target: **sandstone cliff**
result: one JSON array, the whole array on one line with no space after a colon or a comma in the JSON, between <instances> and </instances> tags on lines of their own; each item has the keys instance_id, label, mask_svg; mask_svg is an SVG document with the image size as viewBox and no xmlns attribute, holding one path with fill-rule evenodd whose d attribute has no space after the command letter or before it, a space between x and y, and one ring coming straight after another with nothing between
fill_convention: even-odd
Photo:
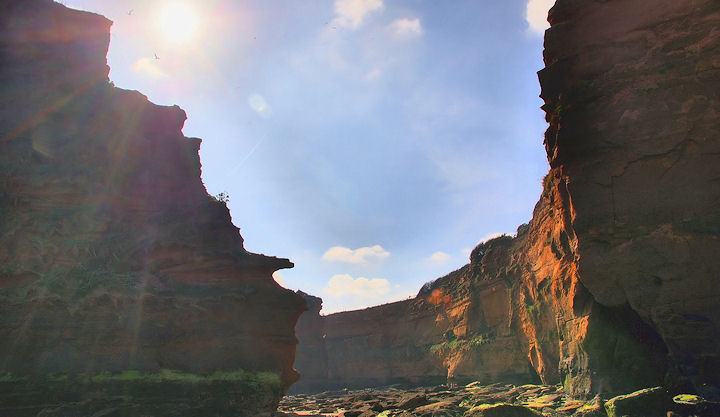
<instances>
[{"instance_id":1,"label":"sandstone cliff","mask_svg":"<svg viewBox=\"0 0 720 417\"><path fill-rule=\"evenodd\" d=\"M316 316L313 321L323 327L324 342L327 354L327 372L324 382L315 375L307 382L304 375L314 367L299 356L295 366L301 372L301 379L294 389L310 391L321 388L375 386L393 383L420 384L445 383L449 379L458 382L480 381L484 383L502 382L538 382L538 377L528 360L513 323L518 321L517 313L513 312L512 299L513 278L506 272L508 248L514 241L508 237L503 237L476 248L473 254L474 262L423 287L416 298L361 310L333 314L323 317ZM298 327L299 350L311 336ZM309 320L310 312L301 317L300 321Z\"/></svg>"},{"instance_id":2,"label":"sandstone cliff","mask_svg":"<svg viewBox=\"0 0 720 417\"><path fill-rule=\"evenodd\" d=\"M163 403L195 416L201 410L220 414L241 408L251 413L271 410L298 375L292 368L295 349L294 325L305 304L301 297L278 286L270 276L277 269L293 267L289 260L248 253L224 203L208 195L200 179L199 138L185 138L181 132L186 116L180 108L155 105L139 92L116 89L109 83L106 59L111 22L98 15L73 10L46 0L16 0L0 4L0 256L0 407L77 402L99 394L121 395L130 389L136 398L123 406L146 409L142 403L157 393L146 384L169 379L178 386L152 401L155 415L163 415ZM183 381L196 381L195 396L218 394L208 405L181 395Z\"/></svg>"},{"instance_id":3,"label":"sandstone cliff","mask_svg":"<svg viewBox=\"0 0 720 417\"><path fill-rule=\"evenodd\" d=\"M571 341L562 344L561 358L578 358L579 370L586 375L611 363L615 373L590 378L570 375L575 385L614 384L641 367L618 354L623 342L609 343L600 336L618 320L601 318L609 312L644 323L646 331L635 336L658 353L667 353L668 375L676 382L683 380L697 386L720 382L720 351L716 348L720 337L720 290L717 279L720 268L720 213L717 206L720 195L720 136L720 57L717 46L720 36L720 4L714 1L655 1L651 7L644 1L559 1L550 13L551 29L545 34L545 69L539 73L549 126L545 142L551 169L552 187L567 239L561 233L553 237L553 244L560 247L567 240L566 256L571 255L575 279L582 287L575 298L583 297L589 319L585 342L573 347ZM560 328L561 336L572 335L572 330ZM597 352L593 347L600 342L603 349Z\"/></svg>"},{"instance_id":4,"label":"sandstone cliff","mask_svg":"<svg viewBox=\"0 0 720 417\"><path fill-rule=\"evenodd\" d=\"M325 330L324 317L319 314L322 307L322 301L319 297L315 297L300 291L296 292L305 299L308 308L307 313L301 315L294 329L298 337L298 342L295 359L295 364L302 364L302 382L296 383L290 391L318 391L327 386L328 355L325 340Z\"/></svg>"},{"instance_id":5,"label":"sandstone cliff","mask_svg":"<svg viewBox=\"0 0 720 417\"><path fill-rule=\"evenodd\" d=\"M335 314L324 318L328 361L328 383L371 384L396 381L425 382L447 376L460 380L496 381L539 378L545 383L564 383L566 390L580 396L601 392L627 392L637 388L664 383L704 392L720 384L720 289L717 278L720 274L720 136L720 3L710 0L648 1L634 0L558 0L550 13L551 28L545 33L545 67L539 74L549 127L544 138L551 169L544 181L544 190L528 225L521 226L515 238L504 237L476 247L467 266L423 288L416 299L359 311Z\"/></svg>"}]
</instances>

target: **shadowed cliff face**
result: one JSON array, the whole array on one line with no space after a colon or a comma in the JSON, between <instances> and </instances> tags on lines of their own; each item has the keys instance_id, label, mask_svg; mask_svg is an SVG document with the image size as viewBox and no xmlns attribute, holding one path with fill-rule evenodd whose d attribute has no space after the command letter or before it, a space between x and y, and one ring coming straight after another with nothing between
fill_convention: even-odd
<instances>
[{"instance_id":1,"label":"shadowed cliff face","mask_svg":"<svg viewBox=\"0 0 720 417\"><path fill-rule=\"evenodd\" d=\"M696 385L719 382L720 362L717 345L720 340L720 291L716 282L720 265L720 213L717 208L720 194L720 137L720 56L716 48L720 37L720 5L712 1L656 2L651 9L642 1L594 2L559 1L550 14L552 28L546 33L545 50L546 67L540 74L549 126L545 140L552 172L564 194L559 207L568 216L567 228L572 229L577 277L594 301L612 311L631 311L660 338L669 355L670 375Z\"/></svg>"},{"instance_id":2,"label":"shadowed cliff face","mask_svg":"<svg viewBox=\"0 0 720 417\"><path fill-rule=\"evenodd\" d=\"M545 67L539 74L549 127L544 138L551 168L531 221L518 229L517 237L497 239L476 247L467 266L423 288L416 299L360 311L334 314L324 318L328 359L328 381L362 385L393 381L427 382L447 375L459 380L501 381L539 378L545 383L564 383L567 392L582 396L600 392L623 392L664 383L702 391L709 385L720 385L720 308L720 288L717 279L720 269L720 212L717 208L720 195L720 53L720 4L714 1L649 2L637 0L558 0L550 13L551 28L545 33Z\"/></svg>"},{"instance_id":3,"label":"shadowed cliff face","mask_svg":"<svg viewBox=\"0 0 720 417\"><path fill-rule=\"evenodd\" d=\"M0 269L0 374L39 377L49 374L93 374L134 370L151 373L169 369L203 375L218 371L272 372L280 381L273 398L259 408L271 406L298 377L292 367L296 342L293 327L305 304L301 297L278 286L270 276L277 269L293 267L291 261L246 252L238 228L232 224L227 207L207 194L200 177L199 139L184 137L181 132L186 116L180 108L153 105L139 92L116 89L109 84L105 56L108 46L110 21L98 15L68 9L56 3L38 0L4 2L0 9Z\"/></svg>"},{"instance_id":4,"label":"shadowed cliff face","mask_svg":"<svg viewBox=\"0 0 720 417\"><path fill-rule=\"evenodd\" d=\"M307 314L302 314L299 319L295 328L298 339L298 343L295 360L295 364L301 364L302 382L298 381L292 388L290 392L315 391L327 387L328 357L325 340L325 326L324 317L319 315L322 305L322 299L312 296L301 291L296 292L305 299L308 307Z\"/></svg>"}]
</instances>

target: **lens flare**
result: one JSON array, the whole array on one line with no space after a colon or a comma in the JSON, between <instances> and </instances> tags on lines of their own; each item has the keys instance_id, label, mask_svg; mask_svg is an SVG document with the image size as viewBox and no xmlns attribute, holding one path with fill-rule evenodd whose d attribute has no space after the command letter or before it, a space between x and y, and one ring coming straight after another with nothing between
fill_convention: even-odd
<instances>
[{"instance_id":1,"label":"lens flare","mask_svg":"<svg viewBox=\"0 0 720 417\"><path fill-rule=\"evenodd\" d=\"M168 39L179 41L190 39L196 31L197 21L194 11L187 5L179 3L172 3L165 6L162 10L160 18L160 26L163 33Z\"/></svg>"}]
</instances>

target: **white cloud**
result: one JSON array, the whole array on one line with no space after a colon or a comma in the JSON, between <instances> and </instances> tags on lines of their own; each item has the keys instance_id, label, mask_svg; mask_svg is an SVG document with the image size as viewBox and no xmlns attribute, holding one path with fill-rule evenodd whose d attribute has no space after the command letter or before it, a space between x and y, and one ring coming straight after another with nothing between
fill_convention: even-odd
<instances>
[{"instance_id":1,"label":"white cloud","mask_svg":"<svg viewBox=\"0 0 720 417\"><path fill-rule=\"evenodd\" d=\"M331 277L323 291L326 294L334 296L359 296L365 298L377 298L385 295L390 292L390 283L385 279L378 278L368 279L363 277L355 278L347 274L336 274Z\"/></svg>"},{"instance_id":2,"label":"white cloud","mask_svg":"<svg viewBox=\"0 0 720 417\"><path fill-rule=\"evenodd\" d=\"M131 67L132 71L150 76L156 78L163 78L168 76L160 67L155 61L155 59L147 58L139 58Z\"/></svg>"},{"instance_id":3,"label":"white cloud","mask_svg":"<svg viewBox=\"0 0 720 417\"><path fill-rule=\"evenodd\" d=\"M382 260L388 257L391 254L385 250L379 245L375 245L370 247L363 247L353 250L345 247L337 246L328 249L322 257L323 260L349 263L356 264L362 264L367 263L372 260Z\"/></svg>"},{"instance_id":4,"label":"white cloud","mask_svg":"<svg viewBox=\"0 0 720 417\"><path fill-rule=\"evenodd\" d=\"M331 277L323 291L323 305L322 314L330 314L341 311L355 310L410 298L416 295L417 291L414 287L410 290L399 285L391 285L386 279L378 278L369 279L361 277L355 278L347 274L336 274Z\"/></svg>"},{"instance_id":5,"label":"white cloud","mask_svg":"<svg viewBox=\"0 0 720 417\"><path fill-rule=\"evenodd\" d=\"M434 253L427 259L432 262L440 264L444 263L450 259L450 255L446 253L441 251L438 251Z\"/></svg>"},{"instance_id":6,"label":"white cloud","mask_svg":"<svg viewBox=\"0 0 720 417\"><path fill-rule=\"evenodd\" d=\"M531 31L542 36L545 30L549 27L549 23L547 21L548 11L554 4L556 0L529 0L526 6L526 19L529 25Z\"/></svg>"},{"instance_id":7,"label":"white cloud","mask_svg":"<svg viewBox=\"0 0 720 417\"><path fill-rule=\"evenodd\" d=\"M285 288L287 288L286 279L277 271L272 274L273 279L281 286Z\"/></svg>"},{"instance_id":8,"label":"white cloud","mask_svg":"<svg viewBox=\"0 0 720 417\"><path fill-rule=\"evenodd\" d=\"M389 27L394 36L399 39L409 39L418 37L422 35L423 31L420 21L416 18L414 19L400 18L402 19L397 19L392 22Z\"/></svg>"},{"instance_id":9,"label":"white cloud","mask_svg":"<svg viewBox=\"0 0 720 417\"><path fill-rule=\"evenodd\" d=\"M361 25L365 17L372 12L377 11L383 8L383 0L335 0L334 5L334 10L336 14L333 24L336 25L356 29Z\"/></svg>"}]
</instances>

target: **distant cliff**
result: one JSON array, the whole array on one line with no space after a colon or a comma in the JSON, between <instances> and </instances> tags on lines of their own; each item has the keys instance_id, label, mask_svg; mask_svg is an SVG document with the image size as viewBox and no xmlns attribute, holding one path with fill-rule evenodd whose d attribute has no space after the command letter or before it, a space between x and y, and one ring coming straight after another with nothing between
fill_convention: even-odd
<instances>
[{"instance_id":1,"label":"distant cliff","mask_svg":"<svg viewBox=\"0 0 720 417\"><path fill-rule=\"evenodd\" d=\"M270 276L276 270L293 266L289 260L248 253L224 203L208 195L200 179L199 139L184 137L181 131L186 117L181 108L157 106L140 93L114 88L109 82L106 60L111 22L101 16L73 10L46 0L15 0L0 4L0 261L0 415L18 407L37 406L29 415L63 405L66 414L91 415L92 399L134 393L114 407L159 415L236 414L239 409L251 414L273 410L280 397L298 377L292 367L296 342L293 327L305 304L301 297L277 285ZM188 380L194 383L191 395L186 392Z\"/></svg>"},{"instance_id":2,"label":"distant cliff","mask_svg":"<svg viewBox=\"0 0 720 417\"><path fill-rule=\"evenodd\" d=\"M545 68L539 72L548 128L544 139L551 170L544 180L544 189L529 224L519 227L516 238L502 237L476 247L467 266L423 288L416 299L363 310L330 315L324 318L328 363L328 385L363 385L393 382L428 382L441 378L492 382L541 379L544 383L562 383L569 392L582 396L600 392L626 392L640 387L665 384L701 391L720 384L720 285L720 83L720 2L709 0L652 1L630 0L558 0L550 12L551 28L545 33ZM304 363L295 364L302 374Z\"/></svg>"},{"instance_id":3,"label":"distant cliff","mask_svg":"<svg viewBox=\"0 0 720 417\"><path fill-rule=\"evenodd\" d=\"M322 316L309 312L301 316L300 323L312 320L315 328L322 327L327 358L326 377L317 376L317 367L298 356L295 367L301 372L301 379L292 390L309 391L328 388L374 386L395 383L420 384L439 384L449 380L459 382L480 381L487 384L501 381L514 383L539 382L539 378L527 357L527 353L518 335L519 314L513 304L513 290L520 287L507 267L510 261L506 257L516 241L509 237L501 237L480 246L473 252L474 262L423 287L416 298L365 309ZM312 336L298 326L299 351L303 350L304 343L312 343Z\"/></svg>"}]
</instances>

